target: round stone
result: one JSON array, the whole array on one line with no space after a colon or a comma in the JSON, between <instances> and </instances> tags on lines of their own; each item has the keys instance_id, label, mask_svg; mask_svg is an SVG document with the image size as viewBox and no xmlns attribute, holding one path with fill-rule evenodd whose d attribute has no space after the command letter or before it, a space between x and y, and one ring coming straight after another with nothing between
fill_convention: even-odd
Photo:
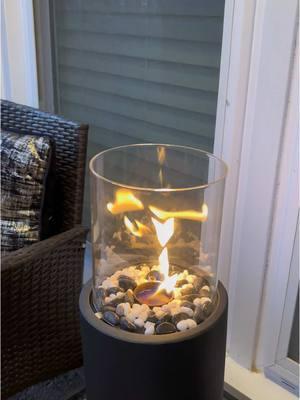
<instances>
[{"instance_id":1,"label":"round stone","mask_svg":"<svg viewBox=\"0 0 300 400\"><path fill-rule=\"evenodd\" d=\"M187 307L193 310L195 309L195 305L191 302L186 300L180 303L182 304L179 304L183 307Z\"/></svg>"},{"instance_id":2,"label":"round stone","mask_svg":"<svg viewBox=\"0 0 300 400\"><path fill-rule=\"evenodd\" d=\"M179 321L180 322L182 320L188 319L191 317L188 314L180 312L181 313L175 314L172 318L172 322L174 323L175 327Z\"/></svg>"},{"instance_id":3,"label":"round stone","mask_svg":"<svg viewBox=\"0 0 300 400\"><path fill-rule=\"evenodd\" d=\"M210 293L211 293L209 286L205 285L207 286L204 286L200 289L199 294L200 297L210 297Z\"/></svg>"},{"instance_id":4,"label":"round stone","mask_svg":"<svg viewBox=\"0 0 300 400\"><path fill-rule=\"evenodd\" d=\"M112 294L117 294L118 292L122 292L123 290L122 288L118 287L112 287L108 289L107 290L107 296L110 296Z\"/></svg>"},{"instance_id":5,"label":"round stone","mask_svg":"<svg viewBox=\"0 0 300 400\"><path fill-rule=\"evenodd\" d=\"M196 292L199 292L202 287L203 285L204 287L205 281L203 277L198 277L194 280L193 285L194 287Z\"/></svg>"},{"instance_id":6,"label":"round stone","mask_svg":"<svg viewBox=\"0 0 300 400\"><path fill-rule=\"evenodd\" d=\"M156 281L161 281L163 278L162 274L158 271L154 270L152 270L147 274L146 278L147 280Z\"/></svg>"},{"instance_id":7,"label":"round stone","mask_svg":"<svg viewBox=\"0 0 300 400\"><path fill-rule=\"evenodd\" d=\"M194 315L193 317L196 323L199 324L205 319L205 316L201 306L197 306L195 310Z\"/></svg>"},{"instance_id":8,"label":"round stone","mask_svg":"<svg viewBox=\"0 0 300 400\"><path fill-rule=\"evenodd\" d=\"M124 298L124 302L126 302L132 305L133 304L135 300L134 299L133 291L130 289L128 289L126 293Z\"/></svg>"},{"instance_id":9,"label":"round stone","mask_svg":"<svg viewBox=\"0 0 300 400\"><path fill-rule=\"evenodd\" d=\"M109 324L113 326L115 326L119 324L120 320L118 316L115 312L109 311L105 311L103 314L103 315L102 319Z\"/></svg>"},{"instance_id":10,"label":"round stone","mask_svg":"<svg viewBox=\"0 0 300 400\"><path fill-rule=\"evenodd\" d=\"M181 293L183 296L188 295L195 294L195 290L192 284L188 284L186 285L181 289Z\"/></svg>"},{"instance_id":11,"label":"round stone","mask_svg":"<svg viewBox=\"0 0 300 400\"><path fill-rule=\"evenodd\" d=\"M176 283L175 287L180 288L184 285L190 283L185 279L180 279L182 280L178 280Z\"/></svg>"},{"instance_id":12,"label":"round stone","mask_svg":"<svg viewBox=\"0 0 300 400\"><path fill-rule=\"evenodd\" d=\"M125 317L121 317L120 320L120 328L126 331L132 332L136 332L137 331L137 327L131 322L126 318Z\"/></svg>"},{"instance_id":13,"label":"round stone","mask_svg":"<svg viewBox=\"0 0 300 400\"><path fill-rule=\"evenodd\" d=\"M168 334L176 332L176 328L172 323L168 322L162 322L156 326L156 332L158 335L163 334Z\"/></svg>"},{"instance_id":14,"label":"round stone","mask_svg":"<svg viewBox=\"0 0 300 400\"><path fill-rule=\"evenodd\" d=\"M124 276L120 276L119 279L119 286L125 291L129 290L127 289L131 289L134 290L135 289L137 285L135 281L132 279L128 277Z\"/></svg>"},{"instance_id":15,"label":"round stone","mask_svg":"<svg viewBox=\"0 0 300 400\"><path fill-rule=\"evenodd\" d=\"M116 297L110 301L107 305L110 306L117 307L117 305L122 303L125 301L123 300L125 299Z\"/></svg>"},{"instance_id":16,"label":"round stone","mask_svg":"<svg viewBox=\"0 0 300 400\"><path fill-rule=\"evenodd\" d=\"M213 303L210 301L205 302L202 306L202 310L205 316L207 317L212 313L213 309Z\"/></svg>"}]
</instances>

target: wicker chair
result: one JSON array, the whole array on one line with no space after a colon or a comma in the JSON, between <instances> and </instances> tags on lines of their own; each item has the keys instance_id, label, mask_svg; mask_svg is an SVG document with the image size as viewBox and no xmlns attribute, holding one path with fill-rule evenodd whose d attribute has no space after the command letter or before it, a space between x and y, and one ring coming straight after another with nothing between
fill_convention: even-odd
<instances>
[{"instance_id":1,"label":"wicker chair","mask_svg":"<svg viewBox=\"0 0 300 400\"><path fill-rule=\"evenodd\" d=\"M1 101L1 127L5 130L30 132L34 134L45 133L50 134L55 142L56 150L56 164L57 176L62 188L61 198L55 200L61 203L62 215L61 233L3 256L1 268L2 305L1 310L1 322L2 342L1 347L2 369L2 398L5 398L33 384L52 377L82 364L81 346L79 326L78 300L82 282L82 273L85 241L87 230L79 226L81 222L86 149L88 126L68 121L60 117L48 114L35 109L5 101Z\"/></svg>"}]
</instances>

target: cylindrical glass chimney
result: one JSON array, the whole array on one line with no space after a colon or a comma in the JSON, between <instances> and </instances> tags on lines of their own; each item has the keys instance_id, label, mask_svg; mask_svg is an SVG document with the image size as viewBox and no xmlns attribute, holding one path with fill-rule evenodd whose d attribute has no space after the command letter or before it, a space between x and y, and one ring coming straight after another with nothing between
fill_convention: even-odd
<instances>
[{"instance_id":1,"label":"cylindrical glass chimney","mask_svg":"<svg viewBox=\"0 0 300 400\"><path fill-rule=\"evenodd\" d=\"M91 228L93 255L93 303L99 317L111 325L134 332L148 334L170 333L193 328L203 321L213 311L217 284L217 269L225 180L227 171L225 163L213 155L197 149L182 146L158 144L138 144L109 149L93 157L90 163L92 224ZM163 323L166 332L158 331Z\"/></svg>"}]
</instances>

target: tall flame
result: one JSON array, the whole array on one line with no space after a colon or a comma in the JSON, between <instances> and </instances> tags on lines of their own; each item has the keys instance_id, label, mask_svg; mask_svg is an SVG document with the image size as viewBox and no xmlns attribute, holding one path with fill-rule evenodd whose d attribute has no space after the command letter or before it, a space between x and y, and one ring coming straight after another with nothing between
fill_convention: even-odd
<instances>
[{"instance_id":1,"label":"tall flame","mask_svg":"<svg viewBox=\"0 0 300 400\"><path fill-rule=\"evenodd\" d=\"M119 214L125 212L143 210L144 206L142 202L137 198L136 198L132 192L126 189L120 189L116 192L115 196L115 200L114 203L109 202L107 205L107 209L113 214Z\"/></svg>"},{"instance_id":2,"label":"tall flame","mask_svg":"<svg viewBox=\"0 0 300 400\"><path fill-rule=\"evenodd\" d=\"M174 211L166 211L150 205L149 208L150 210L154 215L162 220L166 220L172 218L185 219L203 222L207 220L208 212L208 208L205 202L202 206L202 211L200 212L194 210Z\"/></svg>"},{"instance_id":3,"label":"tall flame","mask_svg":"<svg viewBox=\"0 0 300 400\"><path fill-rule=\"evenodd\" d=\"M174 232L174 218L171 218L162 223L157 220L153 218L152 217L152 221L155 227L156 231L157 237L162 247L164 247L168 242L172 236Z\"/></svg>"}]
</instances>

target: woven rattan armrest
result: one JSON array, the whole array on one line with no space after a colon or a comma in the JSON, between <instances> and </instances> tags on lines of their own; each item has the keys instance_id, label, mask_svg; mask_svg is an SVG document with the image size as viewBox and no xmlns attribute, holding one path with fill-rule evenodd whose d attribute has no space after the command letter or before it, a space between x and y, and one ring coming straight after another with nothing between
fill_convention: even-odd
<instances>
[{"instance_id":1,"label":"woven rattan armrest","mask_svg":"<svg viewBox=\"0 0 300 400\"><path fill-rule=\"evenodd\" d=\"M1 326L2 340L1 350L2 367L2 398L5 398L37 382L44 380L81 365L82 361L79 322L78 302L82 281L82 271L85 241L87 230L81 227L76 227L65 232L22 249L10 253L2 258L1 273L2 302L1 313L2 322ZM16 369L16 364L21 367Z\"/></svg>"}]
</instances>

